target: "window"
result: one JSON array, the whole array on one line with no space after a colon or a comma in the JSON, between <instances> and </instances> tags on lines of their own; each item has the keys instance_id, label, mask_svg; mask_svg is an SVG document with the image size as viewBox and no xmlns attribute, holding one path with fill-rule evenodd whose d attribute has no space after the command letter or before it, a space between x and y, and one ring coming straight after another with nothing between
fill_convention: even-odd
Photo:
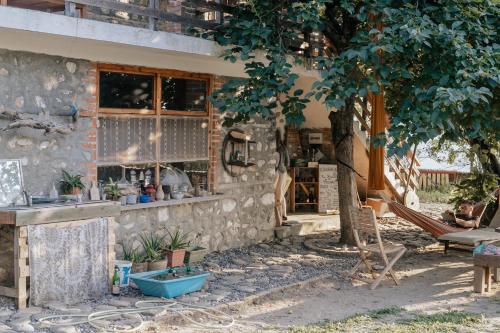
<instances>
[{"instance_id":1,"label":"window","mask_svg":"<svg viewBox=\"0 0 500 333\"><path fill-rule=\"evenodd\" d=\"M154 75L149 75L135 74L119 72L103 71L100 72L99 97L99 107L109 109L138 109L153 110L154 88Z\"/></svg>"},{"instance_id":2,"label":"window","mask_svg":"<svg viewBox=\"0 0 500 333\"><path fill-rule=\"evenodd\" d=\"M162 84L162 104L161 106L162 110L171 111L206 112L206 107L207 101L206 97L207 93L207 88L206 81L202 80L192 80L169 77L164 77L161 82Z\"/></svg>"},{"instance_id":3,"label":"window","mask_svg":"<svg viewBox=\"0 0 500 333\"><path fill-rule=\"evenodd\" d=\"M156 71L148 69L114 67L103 65L99 68L99 99L97 156L99 181L105 183L111 178L116 181L151 179L151 183L160 183L163 170L173 167L184 170L194 183L207 184L209 139L209 108L207 99L210 80L210 76L174 71Z\"/></svg>"}]
</instances>

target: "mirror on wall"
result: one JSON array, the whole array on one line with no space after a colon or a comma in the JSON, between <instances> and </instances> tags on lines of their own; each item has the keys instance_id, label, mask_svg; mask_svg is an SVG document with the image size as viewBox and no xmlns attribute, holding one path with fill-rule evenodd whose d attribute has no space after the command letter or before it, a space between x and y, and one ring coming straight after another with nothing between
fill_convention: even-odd
<instances>
[{"instance_id":1,"label":"mirror on wall","mask_svg":"<svg viewBox=\"0 0 500 333\"><path fill-rule=\"evenodd\" d=\"M5 207L13 205L27 205L26 200L22 190L24 190L21 164L19 160L0 160L0 207Z\"/></svg>"}]
</instances>

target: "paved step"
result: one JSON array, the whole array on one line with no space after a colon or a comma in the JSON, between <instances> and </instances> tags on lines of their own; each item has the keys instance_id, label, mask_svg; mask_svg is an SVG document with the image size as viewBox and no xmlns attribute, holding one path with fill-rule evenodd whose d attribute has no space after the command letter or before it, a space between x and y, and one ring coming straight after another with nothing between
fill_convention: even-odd
<instances>
[{"instance_id":1,"label":"paved step","mask_svg":"<svg viewBox=\"0 0 500 333\"><path fill-rule=\"evenodd\" d=\"M306 214L289 215L289 219L288 223L299 226L294 227L294 236L303 236L320 232L325 231L336 230L340 229L340 215Z\"/></svg>"}]
</instances>

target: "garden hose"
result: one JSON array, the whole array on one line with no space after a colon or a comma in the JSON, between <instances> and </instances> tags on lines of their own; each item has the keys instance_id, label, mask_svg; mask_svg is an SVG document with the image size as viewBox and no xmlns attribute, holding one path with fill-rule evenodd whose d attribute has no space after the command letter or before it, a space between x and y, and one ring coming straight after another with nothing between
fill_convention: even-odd
<instances>
[{"instance_id":1,"label":"garden hose","mask_svg":"<svg viewBox=\"0 0 500 333\"><path fill-rule=\"evenodd\" d=\"M124 333L137 331L143 327L145 323L139 315L140 313L147 312L154 310L164 310L159 314L167 313L171 313L179 315L191 323L201 328L218 330L230 328L236 324L236 320L231 316L219 310L209 307L179 302L166 299L139 301L135 303L135 308L116 309L99 311L93 312L88 315L76 314L68 314L52 315L43 317L38 320L41 323L50 326L67 326L84 324L88 324L94 328L106 332ZM127 328L119 328L115 323L113 326L104 320L125 315L137 315L137 325ZM199 313L205 315L211 319L221 323L212 325L202 323L193 319L193 313ZM267 325L263 323L254 323L252 324ZM68 319L77 319L74 321L68 321ZM86 318L81 320L78 318Z\"/></svg>"}]
</instances>

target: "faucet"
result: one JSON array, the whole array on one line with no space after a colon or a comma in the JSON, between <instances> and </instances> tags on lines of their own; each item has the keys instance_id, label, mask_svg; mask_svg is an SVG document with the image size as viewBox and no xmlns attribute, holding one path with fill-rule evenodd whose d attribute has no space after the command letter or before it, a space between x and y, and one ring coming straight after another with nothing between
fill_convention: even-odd
<instances>
[{"instance_id":1,"label":"faucet","mask_svg":"<svg viewBox=\"0 0 500 333\"><path fill-rule=\"evenodd\" d=\"M27 206L31 207L33 204L33 200L32 195L29 194L27 190L23 189L23 191L22 191L25 198L25 203L26 201Z\"/></svg>"}]
</instances>

